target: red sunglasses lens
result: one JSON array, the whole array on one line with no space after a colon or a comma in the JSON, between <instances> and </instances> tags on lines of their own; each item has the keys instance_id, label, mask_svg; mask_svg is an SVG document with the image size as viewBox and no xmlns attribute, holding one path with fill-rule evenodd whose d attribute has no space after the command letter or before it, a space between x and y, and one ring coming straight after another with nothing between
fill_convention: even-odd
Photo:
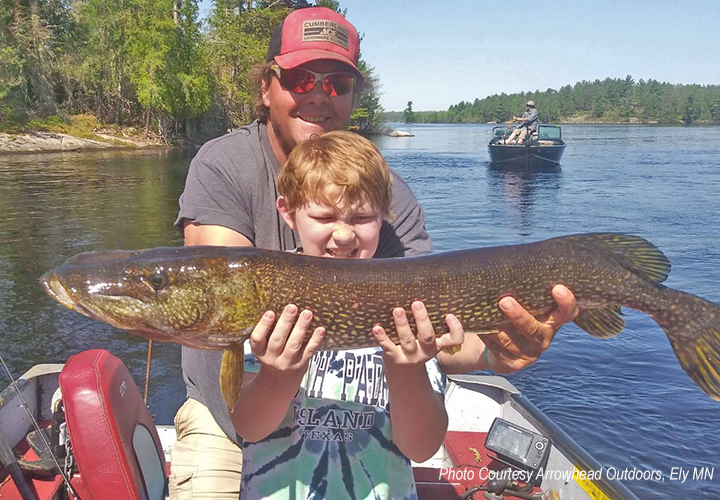
<instances>
[{"instance_id":1,"label":"red sunglasses lens","mask_svg":"<svg viewBox=\"0 0 720 500\"><path fill-rule=\"evenodd\" d=\"M340 96L349 93L353 88L355 81L355 76L348 73L339 73L326 76L323 83L323 90L330 96Z\"/></svg>"},{"instance_id":2,"label":"red sunglasses lens","mask_svg":"<svg viewBox=\"0 0 720 500\"><path fill-rule=\"evenodd\" d=\"M314 74L308 71L298 68L282 70L280 81L283 87L292 92L300 94L308 93L312 91L316 83ZM355 76L350 73L336 73L325 76L322 86L326 94L330 96L340 96L346 94L352 90L355 80Z\"/></svg>"},{"instance_id":3,"label":"red sunglasses lens","mask_svg":"<svg viewBox=\"0 0 720 500\"><path fill-rule=\"evenodd\" d=\"M313 74L307 71L301 69L295 68L296 69L282 70L280 80L283 87L295 93L302 94L310 92L314 88L315 79Z\"/></svg>"}]
</instances>

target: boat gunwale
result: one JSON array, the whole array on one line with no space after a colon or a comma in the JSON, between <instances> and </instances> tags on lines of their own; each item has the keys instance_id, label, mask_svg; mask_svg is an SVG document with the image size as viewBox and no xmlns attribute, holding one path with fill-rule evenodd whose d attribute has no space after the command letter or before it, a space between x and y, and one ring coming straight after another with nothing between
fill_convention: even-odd
<instances>
[{"instance_id":1,"label":"boat gunwale","mask_svg":"<svg viewBox=\"0 0 720 500\"><path fill-rule=\"evenodd\" d=\"M522 417L531 422L542 434L551 439L553 445L577 468L586 472L597 471L605 468L560 427L545 414L524 394L519 391L510 395L510 402L513 408L520 413ZM623 483L616 479L612 479L602 475L591 481L613 500L640 500L637 496L628 489Z\"/></svg>"}]
</instances>

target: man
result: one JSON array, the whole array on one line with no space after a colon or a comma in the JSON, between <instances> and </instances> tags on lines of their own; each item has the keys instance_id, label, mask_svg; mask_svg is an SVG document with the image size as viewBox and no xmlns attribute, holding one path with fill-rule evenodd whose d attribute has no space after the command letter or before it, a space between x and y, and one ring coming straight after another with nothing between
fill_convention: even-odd
<instances>
[{"instance_id":1,"label":"man","mask_svg":"<svg viewBox=\"0 0 720 500\"><path fill-rule=\"evenodd\" d=\"M256 107L257 121L204 145L191 163L176 225L184 230L185 245L253 246L279 250L293 249L300 245L296 235L283 222L275 207L277 196L275 181L280 168L296 145L314 135L346 128L359 91L365 82L358 68L359 38L356 30L343 16L329 9L314 7L293 11L272 34L265 63L257 68L258 93ZM218 380L222 352L196 350L183 347L182 365L188 398L175 417L178 440L172 451L170 485L171 498L194 498L237 499L240 482L241 454L229 412L220 392ZM471 343L477 353L467 353L456 361L450 359L451 371L462 371L464 367L489 366L501 373L510 373L533 363L549 344L560 325L573 319L577 312L573 296L567 292L559 301L560 307L546 318L535 319L510 298L503 299L501 306L512 322L507 329L488 342L489 352L477 337ZM431 242L424 228L424 212L405 182L393 175L393 223L383 222L376 257L393 257L431 252Z\"/></svg>"},{"instance_id":2,"label":"man","mask_svg":"<svg viewBox=\"0 0 720 500\"><path fill-rule=\"evenodd\" d=\"M534 101L530 100L526 103L526 109L521 117L513 116L513 122L522 121L515 129L503 144L509 144L517 138L517 144L523 144L528 134L534 132L537 128L537 123L539 116L538 112L536 109Z\"/></svg>"}]
</instances>

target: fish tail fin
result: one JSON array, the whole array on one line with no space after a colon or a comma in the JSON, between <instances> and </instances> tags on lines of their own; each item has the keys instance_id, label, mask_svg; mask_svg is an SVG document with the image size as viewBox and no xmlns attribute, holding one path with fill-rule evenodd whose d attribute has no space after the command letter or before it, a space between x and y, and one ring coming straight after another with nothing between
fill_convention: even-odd
<instances>
[{"instance_id":1,"label":"fish tail fin","mask_svg":"<svg viewBox=\"0 0 720 500\"><path fill-rule=\"evenodd\" d=\"M225 401L231 413L234 407L242 387L244 372L244 348L242 343L225 348L223 352L219 381L222 394Z\"/></svg>"},{"instance_id":2,"label":"fish tail fin","mask_svg":"<svg viewBox=\"0 0 720 500\"><path fill-rule=\"evenodd\" d=\"M664 299L657 304L654 312L650 314L665 332L682 367L691 379L707 394L714 399L720 401L720 306L699 297L687 293L657 285Z\"/></svg>"}]
</instances>

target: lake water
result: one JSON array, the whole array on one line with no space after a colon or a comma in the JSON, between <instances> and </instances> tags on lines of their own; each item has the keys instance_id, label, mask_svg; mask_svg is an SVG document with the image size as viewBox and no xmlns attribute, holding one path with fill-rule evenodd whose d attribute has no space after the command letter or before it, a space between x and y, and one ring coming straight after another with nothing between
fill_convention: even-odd
<instances>
[{"instance_id":1,"label":"lake water","mask_svg":"<svg viewBox=\"0 0 720 500\"><path fill-rule=\"evenodd\" d=\"M666 284L720 303L720 127L563 126L567 147L560 171L530 174L489 169L486 150L490 125L398 125L394 127L416 134L410 138L378 138L377 142L391 166L403 176L425 208L436 251L535 241L572 233L606 231L633 233L647 238L665 252L673 266ZM63 362L72 353L91 348L106 348L123 359L142 388L147 343L62 308L45 295L37 281L40 275L80 251L179 245L183 242L172 224L192 152L156 151L73 153L0 157L0 351L16 377L37 362ZM536 365L508 378L606 468L662 472L663 481L624 481L640 498L720 498L720 469L713 480L693 480L694 468L720 466L720 405L701 392L680 367L662 330L647 315L627 310L625 332L610 340L596 340L572 325L565 326ZM159 423L169 423L184 398L178 345L154 344L149 406ZM684 483L672 477L672 467L682 467L691 473Z\"/></svg>"}]
</instances>

